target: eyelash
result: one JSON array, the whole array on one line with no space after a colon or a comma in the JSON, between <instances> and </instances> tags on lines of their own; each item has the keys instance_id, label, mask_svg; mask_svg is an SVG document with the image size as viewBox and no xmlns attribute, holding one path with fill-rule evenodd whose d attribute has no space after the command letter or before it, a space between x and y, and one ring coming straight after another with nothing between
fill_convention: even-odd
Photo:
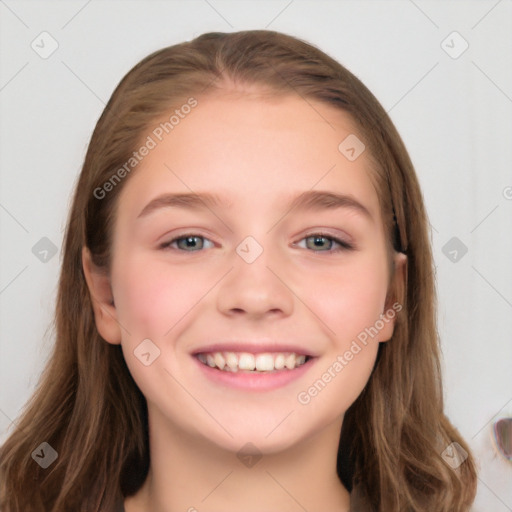
<instances>
[{"instance_id":1,"label":"eyelash","mask_svg":"<svg viewBox=\"0 0 512 512\"><path fill-rule=\"evenodd\" d=\"M336 249L313 251L315 253L325 253L330 254L354 250L354 246L348 242L327 234L319 232L315 232L307 235L300 240L299 241L305 240L309 238L323 238L331 241L340 246ZM172 248L171 245L177 241L189 238L198 238L206 240L210 240L208 238L194 233L191 233L182 235L160 245L160 248L164 250L176 250L182 252L201 252L201 250L197 251L188 251L177 248Z\"/></svg>"}]
</instances>

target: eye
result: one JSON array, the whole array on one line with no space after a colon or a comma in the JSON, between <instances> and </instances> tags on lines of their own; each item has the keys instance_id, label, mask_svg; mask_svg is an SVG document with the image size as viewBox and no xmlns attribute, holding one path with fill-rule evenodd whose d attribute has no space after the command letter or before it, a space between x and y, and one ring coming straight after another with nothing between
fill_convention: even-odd
<instances>
[{"instance_id":1,"label":"eye","mask_svg":"<svg viewBox=\"0 0 512 512\"><path fill-rule=\"evenodd\" d=\"M320 233L313 233L304 238L299 242L306 241L306 248L314 250L314 252L328 252L332 253L344 251L348 250L352 250L355 248L352 245L345 241L335 237ZM333 250L333 245L337 245L339 247Z\"/></svg>"},{"instance_id":2,"label":"eye","mask_svg":"<svg viewBox=\"0 0 512 512\"><path fill-rule=\"evenodd\" d=\"M186 235L179 237L173 239L160 245L160 248L165 249L169 248L181 250L184 252L196 252L204 248L204 241L210 242L214 246L212 242L206 238L199 235L191 234L186 234Z\"/></svg>"},{"instance_id":3,"label":"eye","mask_svg":"<svg viewBox=\"0 0 512 512\"><path fill-rule=\"evenodd\" d=\"M320 233L314 233L302 239L300 242L306 241L306 248L315 250L313 252L326 252L331 253L340 252L346 250L354 250L353 246L347 242L338 238L328 235ZM173 249L185 252L197 252L205 248L205 241L209 242L213 248L214 244L210 240L202 236L194 234L187 234L173 239L160 245L160 249ZM339 247L333 249L333 246Z\"/></svg>"}]
</instances>

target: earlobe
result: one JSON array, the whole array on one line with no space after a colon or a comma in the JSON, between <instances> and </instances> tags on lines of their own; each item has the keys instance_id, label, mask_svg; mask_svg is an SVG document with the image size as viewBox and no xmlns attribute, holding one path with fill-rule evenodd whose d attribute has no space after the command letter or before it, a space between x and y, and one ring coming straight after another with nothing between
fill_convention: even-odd
<instances>
[{"instance_id":1,"label":"earlobe","mask_svg":"<svg viewBox=\"0 0 512 512\"><path fill-rule=\"evenodd\" d=\"M121 340L121 332L117 317L117 313L113 297L110 278L105 271L96 267L92 260L91 254L88 248L84 246L82 250L82 265L94 313L96 327L101 337L111 344L120 344Z\"/></svg>"},{"instance_id":2,"label":"earlobe","mask_svg":"<svg viewBox=\"0 0 512 512\"><path fill-rule=\"evenodd\" d=\"M403 308L403 304L406 291L407 271L407 256L403 253L394 253L394 272L389 287L384 310L381 316L384 326L380 333L379 341L384 342L390 340L393 334L397 316Z\"/></svg>"}]
</instances>

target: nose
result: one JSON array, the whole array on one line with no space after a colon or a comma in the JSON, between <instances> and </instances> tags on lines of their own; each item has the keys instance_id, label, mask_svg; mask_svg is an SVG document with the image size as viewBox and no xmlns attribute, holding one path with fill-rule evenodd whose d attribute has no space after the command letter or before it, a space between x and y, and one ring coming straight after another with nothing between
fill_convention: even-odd
<instances>
[{"instance_id":1,"label":"nose","mask_svg":"<svg viewBox=\"0 0 512 512\"><path fill-rule=\"evenodd\" d=\"M292 314L294 305L293 287L291 281L285 270L284 262L276 255L272 255L270 250L263 248L263 252L253 261L244 258L243 252L233 254L233 268L221 282L217 298L217 307L220 312L229 316L245 315L250 318L259 319L269 316L280 316L285 317Z\"/></svg>"}]
</instances>

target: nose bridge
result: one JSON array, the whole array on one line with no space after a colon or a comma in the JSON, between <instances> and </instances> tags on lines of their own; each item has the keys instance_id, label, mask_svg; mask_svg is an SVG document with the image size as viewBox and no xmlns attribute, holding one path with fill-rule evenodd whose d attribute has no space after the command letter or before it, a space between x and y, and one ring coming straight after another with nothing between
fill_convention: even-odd
<instances>
[{"instance_id":1,"label":"nose bridge","mask_svg":"<svg viewBox=\"0 0 512 512\"><path fill-rule=\"evenodd\" d=\"M250 315L263 315L269 312L280 312L284 315L289 315L293 310L293 295L288 287L284 283L281 275L285 273L285 260L278 247L270 244L271 236L257 235L258 239L252 235L247 236L236 246L233 256L233 269L222 284L218 296L218 307L223 313L238 312L244 312Z\"/></svg>"}]
</instances>

